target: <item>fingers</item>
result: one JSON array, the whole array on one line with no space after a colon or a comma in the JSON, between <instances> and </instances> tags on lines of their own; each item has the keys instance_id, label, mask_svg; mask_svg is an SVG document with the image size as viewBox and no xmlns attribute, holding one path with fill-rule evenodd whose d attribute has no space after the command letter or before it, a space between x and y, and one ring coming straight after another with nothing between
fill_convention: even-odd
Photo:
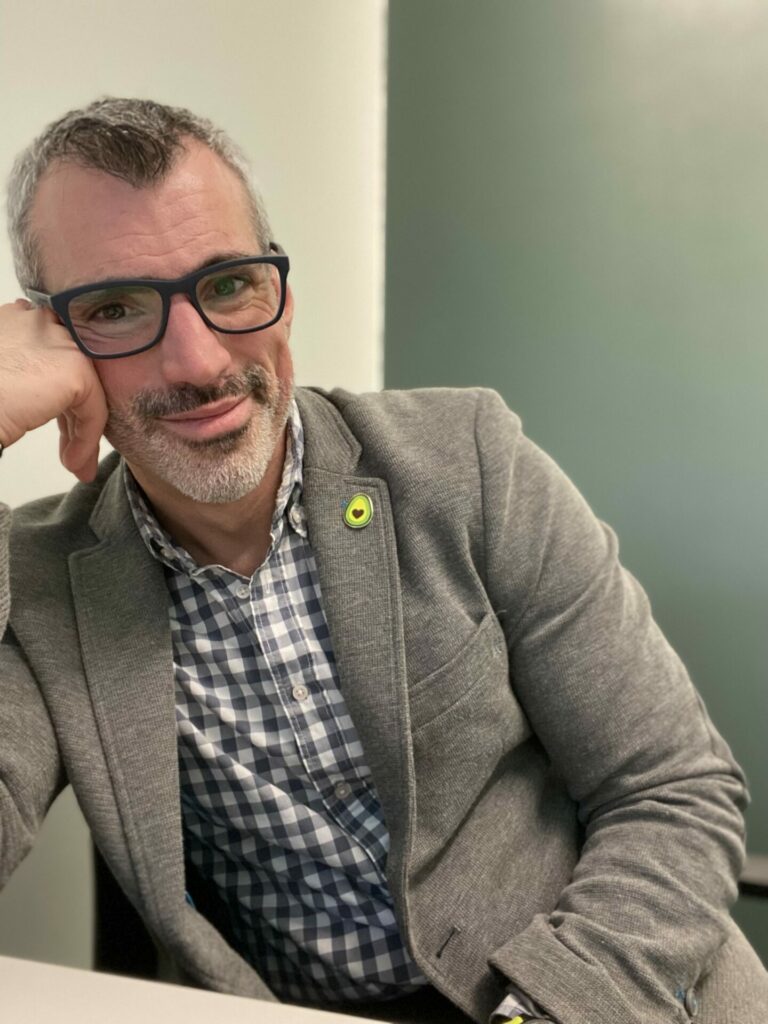
<instances>
[{"instance_id":1,"label":"fingers","mask_svg":"<svg viewBox=\"0 0 768 1024\"><path fill-rule=\"evenodd\" d=\"M59 453L62 464L79 479L85 482L92 481L97 472L100 440L106 424L107 408L103 392L97 381L95 385L80 403L71 406L57 417L60 437L59 446Z\"/></svg>"},{"instance_id":2,"label":"fingers","mask_svg":"<svg viewBox=\"0 0 768 1024\"><path fill-rule=\"evenodd\" d=\"M63 466L80 480L87 483L94 479L98 470L99 438L95 444L77 436L77 421L67 422L66 417L62 416L59 420L59 428L60 432L59 449L60 460Z\"/></svg>"}]
</instances>

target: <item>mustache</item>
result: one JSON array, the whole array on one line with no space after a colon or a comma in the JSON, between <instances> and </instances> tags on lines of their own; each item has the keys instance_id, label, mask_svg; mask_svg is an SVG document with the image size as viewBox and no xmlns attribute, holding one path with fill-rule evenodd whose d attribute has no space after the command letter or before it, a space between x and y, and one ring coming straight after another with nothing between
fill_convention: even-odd
<instances>
[{"instance_id":1,"label":"mustache","mask_svg":"<svg viewBox=\"0 0 768 1024\"><path fill-rule=\"evenodd\" d=\"M179 383L164 391L144 391L136 395L132 403L135 413L145 419L149 419L193 411L200 407L226 398L251 395L259 401L264 401L267 393L268 382L266 373L262 367L255 366L244 369L242 373L228 376L213 384L202 386L198 386L187 383Z\"/></svg>"}]
</instances>

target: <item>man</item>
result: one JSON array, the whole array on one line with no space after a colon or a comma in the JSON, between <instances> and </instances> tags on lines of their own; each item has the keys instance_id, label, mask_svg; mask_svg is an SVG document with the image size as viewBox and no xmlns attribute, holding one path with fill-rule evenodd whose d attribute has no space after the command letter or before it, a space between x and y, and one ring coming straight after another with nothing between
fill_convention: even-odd
<instances>
[{"instance_id":1,"label":"man","mask_svg":"<svg viewBox=\"0 0 768 1024\"><path fill-rule=\"evenodd\" d=\"M519 420L489 391L355 395L294 390L288 342L293 311L287 268L234 146L205 120L147 101L104 100L52 124L18 161L10 184L9 219L19 280L28 298L0 309L0 443L6 447L54 416L60 425L62 462L82 480L72 492L1 516L0 848L3 879L24 855L53 796L69 781L112 873L181 977L217 990L329 1006L392 1019L548 1019L565 1024L762 1020L768 988L764 970L727 916L742 858L744 778L709 721L685 671L658 631L640 587L618 564L614 534L596 521L570 483L521 433ZM103 432L120 454L97 465L97 443Z\"/></svg>"}]
</instances>

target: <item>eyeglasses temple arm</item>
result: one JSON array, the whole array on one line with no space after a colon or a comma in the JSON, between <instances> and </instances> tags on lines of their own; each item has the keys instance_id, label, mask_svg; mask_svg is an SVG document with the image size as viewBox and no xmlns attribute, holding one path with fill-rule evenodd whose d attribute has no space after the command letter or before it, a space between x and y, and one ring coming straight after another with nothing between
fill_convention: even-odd
<instances>
[{"instance_id":1,"label":"eyeglasses temple arm","mask_svg":"<svg viewBox=\"0 0 768 1024\"><path fill-rule=\"evenodd\" d=\"M37 306L47 306L52 309L51 295L31 289L27 289L26 292L27 297Z\"/></svg>"}]
</instances>

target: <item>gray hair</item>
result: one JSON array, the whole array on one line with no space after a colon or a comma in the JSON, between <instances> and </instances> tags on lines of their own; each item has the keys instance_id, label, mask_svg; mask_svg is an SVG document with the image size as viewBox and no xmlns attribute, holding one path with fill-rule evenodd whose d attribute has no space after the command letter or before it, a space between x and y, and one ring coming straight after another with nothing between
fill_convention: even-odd
<instances>
[{"instance_id":1,"label":"gray hair","mask_svg":"<svg viewBox=\"0 0 768 1024\"><path fill-rule=\"evenodd\" d=\"M184 139L191 137L205 144L231 168L243 184L257 241L265 252L269 246L271 232L263 201L252 185L249 165L244 155L228 135L211 122L184 109L142 99L103 97L80 109L71 111L49 125L15 160L8 182L7 213L8 228L16 274L22 289L43 289L41 254L31 226L31 209L39 182L52 163L59 160L102 171L124 180L136 188L145 188L162 181L184 150Z\"/></svg>"}]
</instances>

